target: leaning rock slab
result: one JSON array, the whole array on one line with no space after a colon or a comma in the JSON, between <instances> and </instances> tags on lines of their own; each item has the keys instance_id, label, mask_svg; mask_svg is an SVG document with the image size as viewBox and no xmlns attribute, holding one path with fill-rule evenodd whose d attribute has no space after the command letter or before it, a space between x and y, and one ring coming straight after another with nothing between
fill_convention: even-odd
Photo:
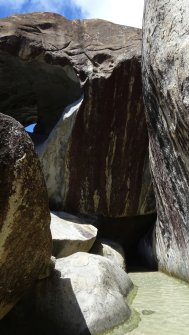
<instances>
[{"instance_id":1,"label":"leaning rock slab","mask_svg":"<svg viewBox=\"0 0 189 335\"><path fill-rule=\"evenodd\" d=\"M148 139L143 104L141 74L141 30L114 24L103 20L76 20L70 21L59 15L47 13L34 13L26 15L17 15L1 20L0 49L0 68L2 80L0 84L1 105L6 109L7 114L13 115L24 124L38 120L36 132L33 136L37 141L50 134L50 138L44 146L41 158L52 210L62 210L73 213L95 214L110 217L121 217L148 214L154 212L155 207L151 181L148 165ZM70 105L80 97L84 96L83 102L74 110L65 110L65 106ZM62 124L58 123L56 132L49 133L62 114ZM11 81L11 96L9 93ZM60 144L55 147L56 142Z\"/></svg>"},{"instance_id":2,"label":"leaning rock slab","mask_svg":"<svg viewBox=\"0 0 189 335\"><path fill-rule=\"evenodd\" d=\"M13 307L27 289L31 287L39 276L43 275L49 263L51 254L50 218L48 204L48 198L44 180L38 158L34 151L33 144L21 125L11 117L0 114L0 319Z\"/></svg>"},{"instance_id":3,"label":"leaning rock slab","mask_svg":"<svg viewBox=\"0 0 189 335\"><path fill-rule=\"evenodd\" d=\"M189 120L188 116L189 108L189 41L188 37L189 21L188 2L185 0L176 1L176 0L167 1L161 0L157 1L153 0L146 0L145 5L143 40L143 66L144 88L146 110L150 141L150 160L156 196L158 217L155 230L156 257L158 262L159 268L185 280L189 281L189 242L189 154Z\"/></svg>"},{"instance_id":4,"label":"leaning rock slab","mask_svg":"<svg viewBox=\"0 0 189 335\"><path fill-rule=\"evenodd\" d=\"M73 220L78 221L80 220L78 218L70 215L70 220L68 215L65 214L66 220L60 217L51 213L51 231L53 243L53 254L56 258L60 258L65 257L77 252L82 251L88 252L91 248L96 238L97 233L97 229L93 226L88 224L81 224L73 222ZM64 215L59 214L63 217Z\"/></svg>"}]
</instances>

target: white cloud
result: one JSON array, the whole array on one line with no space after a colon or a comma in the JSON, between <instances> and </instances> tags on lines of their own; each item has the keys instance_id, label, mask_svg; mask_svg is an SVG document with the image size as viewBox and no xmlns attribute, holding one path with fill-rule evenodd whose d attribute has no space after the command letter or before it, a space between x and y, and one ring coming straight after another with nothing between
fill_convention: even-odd
<instances>
[{"instance_id":1,"label":"white cloud","mask_svg":"<svg viewBox=\"0 0 189 335\"><path fill-rule=\"evenodd\" d=\"M142 20L143 12L144 0L71 0L71 2L81 7L83 12L87 18L100 18L112 21L116 23L128 25L138 27L142 27Z\"/></svg>"},{"instance_id":2,"label":"white cloud","mask_svg":"<svg viewBox=\"0 0 189 335\"><path fill-rule=\"evenodd\" d=\"M128 25L138 27L142 27L142 19L144 0L0 0L0 7L10 8L14 12L13 10L22 12L23 8L27 6L27 11L45 11L58 12L63 14L65 7L79 7L82 13L83 17L88 18L99 18L108 20L116 23Z\"/></svg>"}]
</instances>

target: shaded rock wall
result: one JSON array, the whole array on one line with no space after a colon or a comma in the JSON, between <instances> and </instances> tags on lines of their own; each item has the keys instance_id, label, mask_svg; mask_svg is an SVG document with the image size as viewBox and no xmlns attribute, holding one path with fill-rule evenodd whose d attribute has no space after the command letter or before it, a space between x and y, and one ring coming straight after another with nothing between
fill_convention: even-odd
<instances>
[{"instance_id":1,"label":"shaded rock wall","mask_svg":"<svg viewBox=\"0 0 189 335\"><path fill-rule=\"evenodd\" d=\"M84 90L84 94L85 98L78 114L72 133L70 140L70 146L68 155L69 169L69 188L65 198L65 208L69 211L78 210L83 213L98 213L108 216L116 217L141 214L145 214L154 210L153 197L149 196L151 184L150 178L144 182L144 175L148 167L148 160L146 164L147 156L148 139L146 133L141 90L141 83L140 64L139 60L134 58L122 62L112 69L112 73L108 78L104 78L102 72L99 78L95 78L89 81Z\"/></svg>"},{"instance_id":2,"label":"shaded rock wall","mask_svg":"<svg viewBox=\"0 0 189 335\"><path fill-rule=\"evenodd\" d=\"M145 5L143 39L143 65L144 87L146 110L150 142L150 160L156 196L158 217L155 233L156 255L160 270L161 269L184 279L189 280L189 246L188 242L189 238L189 158L188 154L189 144L189 120L188 116L189 110L189 61L189 46L188 31L189 25L188 2L184 0L178 1L173 0L165 1L146 0Z\"/></svg>"}]
</instances>

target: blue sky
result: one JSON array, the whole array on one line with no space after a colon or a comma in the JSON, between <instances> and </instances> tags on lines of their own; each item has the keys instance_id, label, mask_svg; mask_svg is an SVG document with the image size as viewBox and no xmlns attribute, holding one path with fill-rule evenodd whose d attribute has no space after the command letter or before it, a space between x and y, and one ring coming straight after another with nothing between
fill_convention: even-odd
<instances>
[{"instance_id":1,"label":"blue sky","mask_svg":"<svg viewBox=\"0 0 189 335\"><path fill-rule=\"evenodd\" d=\"M0 0L0 17L5 17L17 13L24 13L38 11L44 11L55 12L63 15L70 19L77 18L99 18L108 20L116 23L123 24L131 26L140 27L142 26L142 16L144 0Z\"/></svg>"},{"instance_id":2,"label":"blue sky","mask_svg":"<svg viewBox=\"0 0 189 335\"><path fill-rule=\"evenodd\" d=\"M37 11L43 11L56 12L61 14L65 16L70 19L79 18L84 18L85 14L82 10L82 8L74 3L75 2L72 3L68 0L14 0L0 0L0 16L1 18L17 13L27 13Z\"/></svg>"}]
</instances>

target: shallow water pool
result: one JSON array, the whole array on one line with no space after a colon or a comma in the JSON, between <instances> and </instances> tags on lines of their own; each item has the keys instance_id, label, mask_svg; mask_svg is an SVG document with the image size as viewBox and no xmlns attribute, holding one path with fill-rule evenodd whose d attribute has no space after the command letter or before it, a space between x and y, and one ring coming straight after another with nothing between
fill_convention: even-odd
<instances>
[{"instance_id":1,"label":"shallow water pool","mask_svg":"<svg viewBox=\"0 0 189 335\"><path fill-rule=\"evenodd\" d=\"M189 284L171 277L160 272L138 272L129 274L134 284L138 286L138 291L133 301L132 306L139 314L141 320L138 324L138 327L129 332L130 335L189 335Z\"/></svg>"}]
</instances>

